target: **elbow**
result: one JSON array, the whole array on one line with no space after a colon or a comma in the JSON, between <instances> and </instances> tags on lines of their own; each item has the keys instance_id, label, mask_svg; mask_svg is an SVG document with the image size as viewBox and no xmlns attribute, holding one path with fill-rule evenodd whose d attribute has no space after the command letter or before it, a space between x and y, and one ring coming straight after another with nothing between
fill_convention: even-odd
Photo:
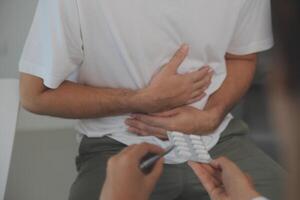
<instances>
[{"instance_id":1,"label":"elbow","mask_svg":"<svg viewBox=\"0 0 300 200\"><path fill-rule=\"evenodd\" d=\"M22 107L23 108L28 111L35 114L39 114L41 115L43 114L42 110L42 106L41 108L38 97L33 97L21 95L20 98L20 103Z\"/></svg>"},{"instance_id":2,"label":"elbow","mask_svg":"<svg viewBox=\"0 0 300 200\"><path fill-rule=\"evenodd\" d=\"M19 93L20 91L20 103L21 107L30 112L35 114L44 115L44 106L45 108L43 101L43 92L39 92L30 90L27 90L21 87Z\"/></svg>"},{"instance_id":3,"label":"elbow","mask_svg":"<svg viewBox=\"0 0 300 200\"><path fill-rule=\"evenodd\" d=\"M20 79L20 88L19 92L20 96L20 103L23 108L28 111L37 114L43 114L43 94L46 90L46 88L43 84L43 80L39 78L28 74L22 73L21 72Z\"/></svg>"}]
</instances>

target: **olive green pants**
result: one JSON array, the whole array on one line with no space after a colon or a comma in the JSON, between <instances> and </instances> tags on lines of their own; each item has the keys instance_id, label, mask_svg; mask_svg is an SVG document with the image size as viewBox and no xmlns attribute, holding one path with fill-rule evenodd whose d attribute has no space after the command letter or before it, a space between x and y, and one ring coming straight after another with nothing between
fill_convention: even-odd
<instances>
[{"instance_id":1,"label":"olive green pants","mask_svg":"<svg viewBox=\"0 0 300 200\"><path fill-rule=\"evenodd\" d=\"M233 119L223 133L219 142L209 153L214 157L225 156L233 161L245 172L249 174L252 178L258 191L264 196L272 200L276 200L281 199L281 194L284 170L251 142L247 136L248 128L241 120ZM90 138L84 137L80 145L78 157L76 159L76 164L78 172L78 176L72 186L70 192L69 200L98 200L103 183L105 179L107 159L116 154L126 146L107 137L99 138ZM157 184L155 189L150 198L152 200L205 200L210 198L188 165L185 163L177 165L165 165L163 173Z\"/></svg>"}]
</instances>

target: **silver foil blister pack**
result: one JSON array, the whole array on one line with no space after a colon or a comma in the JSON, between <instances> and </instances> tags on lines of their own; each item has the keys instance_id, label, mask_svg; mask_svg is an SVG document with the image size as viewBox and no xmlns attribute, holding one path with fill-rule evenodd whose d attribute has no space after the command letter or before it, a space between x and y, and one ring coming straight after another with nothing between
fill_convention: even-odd
<instances>
[{"instance_id":1,"label":"silver foil blister pack","mask_svg":"<svg viewBox=\"0 0 300 200\"><path fill-rule=\"evenodd\" d=\"M176 156L176 157L181 158L192 161L203 163L209 163L212 159L208 152L208 151L200 135L189 135L178 132L168 132L169 142L170 140L171 144L175 145L175 149L173 150Z\"/></svg>"}]
</instances>

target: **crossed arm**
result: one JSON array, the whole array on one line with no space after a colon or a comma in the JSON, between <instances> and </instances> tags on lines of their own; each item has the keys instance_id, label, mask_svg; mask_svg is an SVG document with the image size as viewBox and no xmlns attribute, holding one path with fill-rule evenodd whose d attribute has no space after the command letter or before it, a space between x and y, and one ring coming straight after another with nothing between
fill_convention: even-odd
<instances>
[{"instance_id":1,"label":"crossed arm","mask_svg":"<svg viewBox=\"0 0 300 200\"><path fill-rule=\"evenodd\" d=\"M132 117L126 120L126 123L129 127L129 131L144 136L149 135L153 135L162 139L165 139L167 130L177 131L190 134L202 134L209 133L216 129L222 121L224 117L241 98L247 91L253 79L256 67L256 62L257 58L256 54L252 54L243 56L238 56L227 54L226 56L227 70L227 76L221 87L212 95L210 97L207 104L203 110L200 110L190 106L184 106L164 112L156 113L151 115L137 114L132 115Z\"/></svg>"},{"instance_id":2,"label":"crossed arm","mask_svg":"<svg viewBox=\"0 0 300 200\"><path fill-rule=\"evenodd\" d=\"M204 68L198 71L189 73L182 75L177 74L177 69L186 57L189 49L187 45L183 45L176 52L170 61L163 66L161 71L152 79L150 84L146 87L138 90L96 87L74 83L69 81L64 81L58 88L54 89L47 88L43 83L42 79L38 77L21 72L20 83L20 93L22 106L32 112L43 115L47 115L66 118L93 118L117 115L134 112L147 113L156 112L169 109L197 101L203 96L203 90L209 83L210 72L208 68ZM173 91L173 87L178 88Z\"/></svg>"},{"instance_id":3,"label":"crossed arm","mask_svg":"<svg viewBox=\"0 0 300 200\"><path fill-rule=\"evenodd\" d=\"M216 128L223 118L239 100L245 93L250 85L255 71L256 59L256 54L242 56L226 55L228 75L221 88L210 97L207 105L204 110L192 109L186 105L199 100L203 97L203 93L210 81L211 73L208 68L204 68L196 72L180 75L176 73L177 69L188 54L188 49L182 46L174 55L170 62L165 65L162 70L151 82L148 87L138 90L105 88L101 88L81 85L67 81L63 82L57 89L51 89L44 86L42 79L28 74L21 74L20 85L21 100L23 107L32 112L45 115L68 118L92 118L117 115L127 113L157 113L158 116L149 115L140 115L128 120L131 131L143 135L163 132L165 130L175 130L189 133L198 132L208 132ZM167 113L173 113L170 117ZM178 90L173 90L174 86Z\"/></svg>"}]
</instances>

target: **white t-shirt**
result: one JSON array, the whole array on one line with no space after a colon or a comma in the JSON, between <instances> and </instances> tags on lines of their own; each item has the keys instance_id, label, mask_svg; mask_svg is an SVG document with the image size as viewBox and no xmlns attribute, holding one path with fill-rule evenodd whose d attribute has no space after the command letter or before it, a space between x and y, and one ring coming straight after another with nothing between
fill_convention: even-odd
<instances>
[{"instance_id":1,"label":"white t-shirt","mask_svg":"<svg viewBox=\"0 0 300 200\"><path fill-rule=\"evenodd\" d=\"M190 47L189 55L179 68L179 73L195 70L205 65L211 66L215 72L210 87L206 90L207 95L204 99L192 105L200 109L204 107L210 95L220 87L226 76L226 65L224 57L226 53L238 55L244 55L269 49L273 44L270 7L270 0L137 0L40 0L37 9L30 32L25 45L19 66L21 72L28 73L42 78L47 87L55 89L65 80L69 80L88 85L101 87L138 89L146 86L155 72L169 60L182 43L187 43ZM127 145L142 142L150 142L164 147L169 144L154 137L142 137L128 132L124 121L129 115L78 120L76 128L79 132L90 137L99 137L107 135ZM208 148L212 148L218 141L221 133L226 127L232 118L229 113L216 131L205 137ZM173 158L168 158L167 163L178 163L184 161Z\"/></svg>"}]
</instances>

